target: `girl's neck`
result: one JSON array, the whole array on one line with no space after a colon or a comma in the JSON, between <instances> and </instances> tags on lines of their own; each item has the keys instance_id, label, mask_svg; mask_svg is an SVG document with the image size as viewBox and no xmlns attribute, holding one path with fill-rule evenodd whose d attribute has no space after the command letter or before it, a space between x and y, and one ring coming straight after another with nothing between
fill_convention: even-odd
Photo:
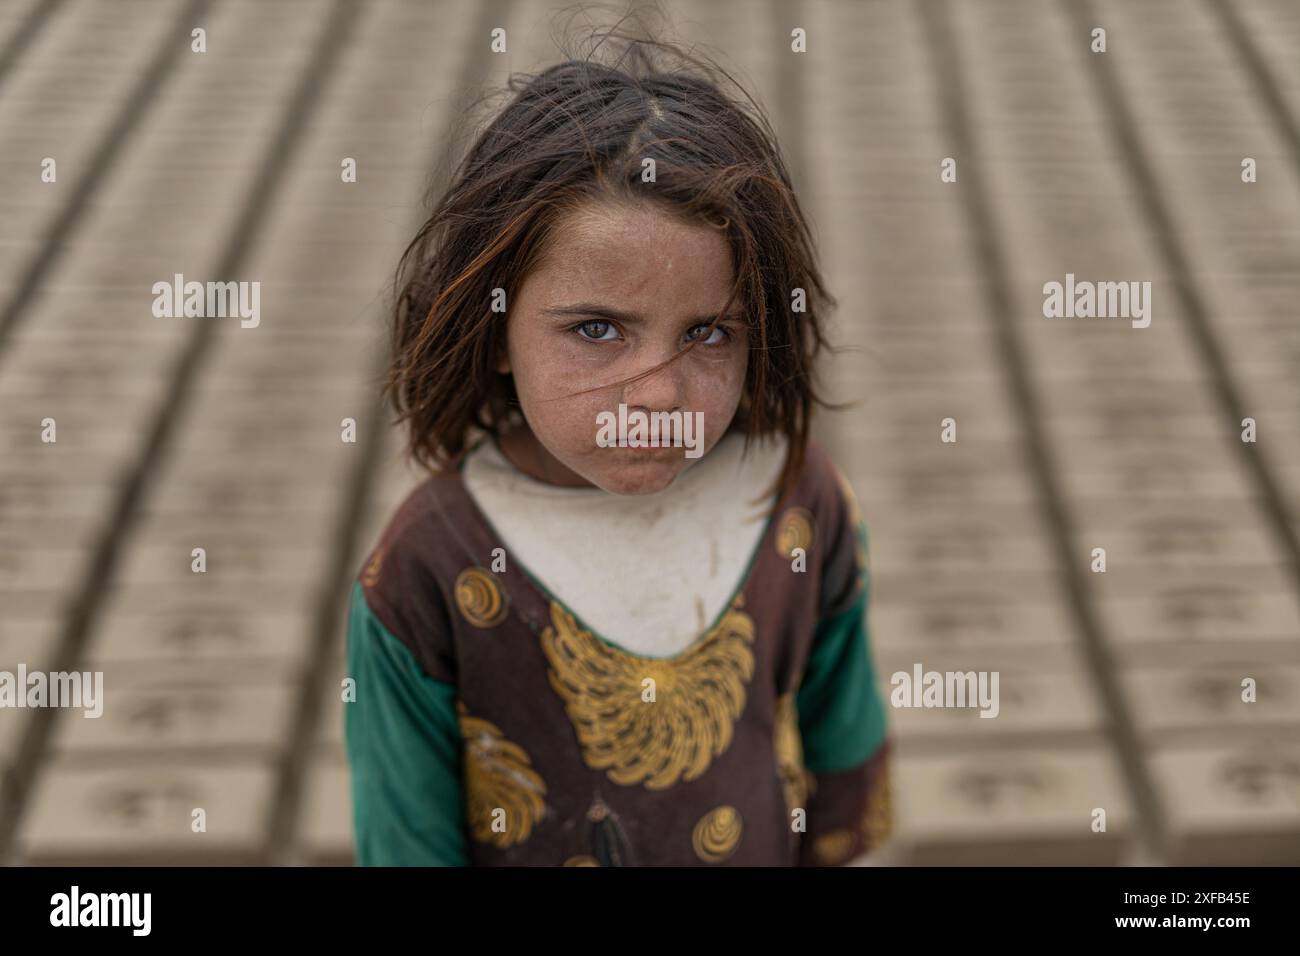
<instances>
[{"instance_id":1,"label":"girl's neck","mask_svg":"<svg viewBox=\"0 0 1300 956\"><path fill-rule=\"evenodd\" d=\"M504 458L514 467L527 476L543 483L564 487L596 487L553 456L536 437L526 422L521 422L499 436L496 443Z\"/></svg>"}]
</instances>

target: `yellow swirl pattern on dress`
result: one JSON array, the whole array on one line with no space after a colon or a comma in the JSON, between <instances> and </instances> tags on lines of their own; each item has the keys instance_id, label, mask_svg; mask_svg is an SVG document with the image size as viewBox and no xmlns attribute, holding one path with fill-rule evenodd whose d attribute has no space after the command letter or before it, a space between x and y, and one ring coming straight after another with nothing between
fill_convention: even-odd
<instances>
[{"instance_id":1,"label":"yellow swirl pattern on dress","mask_svg":"<svg viewBox=\"0 0 1300 956\"><path fill-rule=\"evenodd\" d=\"M814 536L814 520L812 514L806 509L797 506L785 509L778 522L775 537L775 546L778 553L787 560L792 559L794 548L802 548L805 555L812 549Z\"/></svg>"},{"instance_id":2,"label":"yellow swirl pattern on dress","mask_svg":"<svg viewBox=\"0 0 1300 956\"><path fill-rule=\"evenodd\" d=\"M670 659L644 658L616 648L577 626L574 617L555 601L550 604L551 624L541 635L542 648L548 660L551 685L562 698L588 767L605 771L613 783L659 790L700 777L732 741L734 724L746 706L746 685L754 674L754 624L737 596L730 609L706 636L682 654ZM655 682L655 702L643 701L643 681L650 677Z\"/></svg>"},{"instance_id":3,"label":"yellow swirl pattern on dress","mask_svg":"<svg viewBox=\"0 0 1300 956\"><path fill-rule=\"evenodd\" d=\"M491 574L480 567L466 567L457 577L454 588L455 599L460 612L472 626L483 629L494 627L502 622L506 615L506 602L503 592Z\"/></svg>"},{"instance_id":4,"label":"yellow swirl pattern on dress","mask_svg":"<svg viewBox=\"0 0 1300 956\"><path fill-rule=\"evenodd\" d=\"M741 839L744 823L735 807L725 805L716 808L708 813L697 822L692 834L692 845L699 859L708 863L716 863L725 860L734 853Z\"/></svg>"},{"instance_id":5,"label":"yellow swirl pattern on dress","mask_svg":"<svg viewBox=\"0 0 1300 956\"><path fill-rule=\"evenodd\" d=\"M378 583L384 556L384 551L381 547L376 549L364 569L361 578L361 582L365 588L372 588Z\"/></svg>"},{"instance_id":6,"label":"yellow swirl pattern on dress","mask_svg":"<svg viewBox=\"0 0 1300 956\"><path fill-rule=\"evenodd\" d=\"M848 861L853 856L854 834L848 829L837 829L829 832L819 837L814 841L813 850L814 856L817 862L824 865L838 865Z\"/></svg>"},{"instance_id":7,"label":"yellow swirl pattern on dress","mask_svg":"<svg viewBox=\"0 0 1300 956\"><path fill-rule=\"evenodd\" d=\"M888 756L870 786L867 808L862 821L862 826L867 850L874 849L884 843L893 832L894 819L893 806L893 791L891 769Z\"/></svg>"},{"instance_id":8,"label":"yellow swirl pattern on dress","mask_svg":"<svg viewBox=\"0 0 1300 956\"><path fill-rule=\"evenodd\" d=\"M465 748L465 783L467 824L474 839L503 849L525 842L545 810L546 785L531 765L531 760L523 749L505 738L500 729L485 719L470 716L462 703L457 701L460 728ZM493 831L494 815L498 809L505 811L505 830Z\"/></svg>"},{"instance_id":9,"label":"yellow swirl pattern on dress","mask_svg":"<svg viewBox=\"0 0 1300 956\"><path fill-rule=\"evenodd\" d=\"M598 861L594 858L590 856L574 856L565 861L563 867L599 867Z\"/></svg>"},{"instance_id":10,"label":"yellow swirl pattern on dress","mask_svg":"<svg viewBox=\"0 0 1300 956\"><path fill-rule=\"evenodd\" d=\"M774 748L785 801L788 811L806 807L812 779L803 762L801 736L799 731L795 695L791 690L777 700L775 719Z\"/></svg>"}]
</instances>

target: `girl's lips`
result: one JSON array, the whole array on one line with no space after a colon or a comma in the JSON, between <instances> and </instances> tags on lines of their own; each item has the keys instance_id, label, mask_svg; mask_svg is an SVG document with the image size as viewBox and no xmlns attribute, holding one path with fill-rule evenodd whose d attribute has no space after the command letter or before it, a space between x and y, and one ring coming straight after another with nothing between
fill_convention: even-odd
<instances>
[{"instance_id":1,"label":"girl's lips","mask_svg":"<svg viewBox=\"0 0 1300 956\"><path fill-rule=\"evenodd\" d=\"M661 445L657 446L645 445L614 445L613 447L625 452L645 453L682 452L684 446L674 445Z\"/></svg>"}]
</instances>

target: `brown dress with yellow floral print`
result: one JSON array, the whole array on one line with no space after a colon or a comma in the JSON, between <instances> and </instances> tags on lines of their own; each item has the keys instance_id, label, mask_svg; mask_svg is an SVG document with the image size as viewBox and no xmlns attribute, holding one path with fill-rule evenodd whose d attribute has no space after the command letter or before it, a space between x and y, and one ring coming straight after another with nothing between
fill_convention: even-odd
<instances>
[{"instance_id":1,"label":"brown dress with yellow floral print","mask_svg":"<svg viewBox=\"0 0 1300 956\"><path fill-rule=\"evenodd\" d=\"M669 659L639 656L592 632L514 560L499 561L502 545L454 469L427 479L411 494L389 524L359 578L364 611L409 652L422 677L453 688L461 761L458 782L464 861L474 865L771 865L844 863L880 842L891 827L884 712L871 664L865 617L868 582L865 533L851 490L822 449L813 443L798 481L776 509L730 605L694 643ZM368 730L348 739L355 754L384 744ZM452 812L430 804L428 812Z\"/></svg>"}]
</instances>

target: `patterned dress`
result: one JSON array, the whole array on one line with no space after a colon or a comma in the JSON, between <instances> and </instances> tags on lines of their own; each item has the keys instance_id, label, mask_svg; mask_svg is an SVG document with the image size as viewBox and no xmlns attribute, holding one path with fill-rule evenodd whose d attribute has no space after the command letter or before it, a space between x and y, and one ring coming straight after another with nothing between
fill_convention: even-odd
<instances>
[{"instance_id":1,"label":"patterned dress","mask_svg":"<svg viewBox=\"0 0 1300 956\"><path fill-rule=\"evenodd\" d=\"M388 524L354 586L348 633L349 674L355 681L355 700L345 704L346 743L351 766L358 863L369 865L830 865L846 863L882 841L891 825L885 713L869 649L867 535L850 486L815 442L797 481L773 512L731 601L694 643L671 657L644 657L589 629L525 567L502 557L502 545L456 469L432 476L414 490Z\"/></svg>"}]
</instances>

